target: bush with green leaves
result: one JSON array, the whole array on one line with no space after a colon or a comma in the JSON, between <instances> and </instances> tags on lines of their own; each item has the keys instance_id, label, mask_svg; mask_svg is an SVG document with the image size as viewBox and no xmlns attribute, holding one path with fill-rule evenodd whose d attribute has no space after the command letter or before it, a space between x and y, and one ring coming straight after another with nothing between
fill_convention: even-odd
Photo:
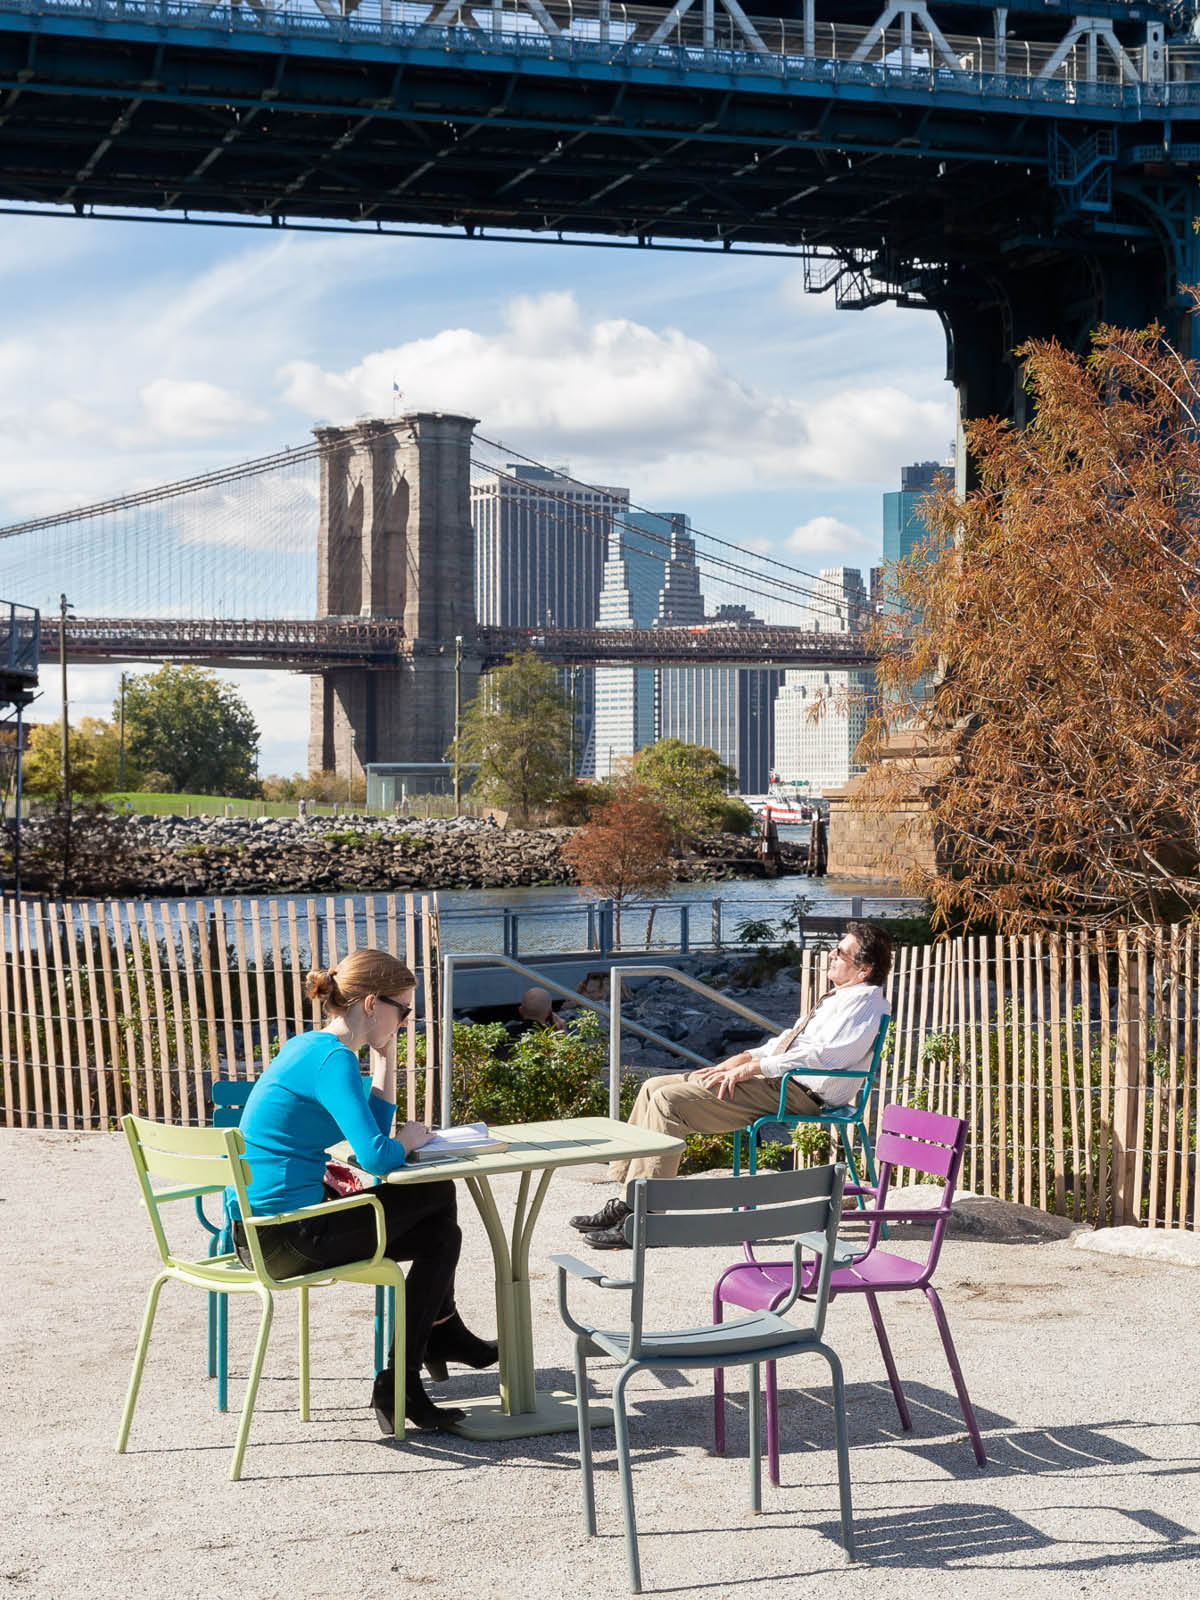
<instances>
[{"instance_id":1,"label":"bush with green leaves","mask_svg":"<svg viewBox=\"0 0 1200 1600\"><path fill-rule=\"evenodd\" d=\"M503 1023L481 1024L455 1023L453 1032L454 1076L452 1091L452 1119L455 1124L477 1120L499 1125L608 1114L608 1052L597 1015L586 1010L571 1020L564 1031L532 1029L512 1042ZM641 1083L637 1077L625 1076L621 1086L621 1114L627 1117ZM423 1061L424 1040L418 1037L418 1059Z\"/></svg>"},{"instance_id":2,"label":"bush with green leaves","mask_svg":"<svg viewBox=\"0 0 1200 1600\"><path fill-rule=\"evenodd\" d=\"M596 1013L584 1011L570 1021L565 1031L531 1030L511 1044L504 1024L454 1023L453 1045L455 1068L452 1095L452 1119L455 1124L478 1120L499 1125L608 1114L608 1045ZM698 1134L689 1137L680 1171L691 1174L732 1165L730 1136ZM626 1074L621 1083L620 1108L622 1118L628 1118L642 1081L639 1075ZM424 1064L424 1038L417 1037L418 1060Z\"/></svg>"},{"instance_id":3,"label":"bush with green leaves","mask_svg":"<svg viewBox=\"0 0 1200 1600\"><path fill-rule=\"evenodd\" d=\"M791 1145L798 1155L798 1164L805 1167L827 1164L831 1159L831 1129L827 1124L815 1123L799 1123L792 1128Z\"/></svg>"}]
</instances>

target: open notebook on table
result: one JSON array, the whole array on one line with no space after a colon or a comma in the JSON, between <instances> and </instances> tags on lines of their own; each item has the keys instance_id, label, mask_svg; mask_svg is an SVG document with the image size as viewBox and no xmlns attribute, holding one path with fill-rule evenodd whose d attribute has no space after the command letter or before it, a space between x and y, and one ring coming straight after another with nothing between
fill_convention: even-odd
<instances>
[{"instance_id":1,"label":"open notebook on table","mask_svg":"<svg viewBox=\"0 0 1200 1600\"><path fill-rule=\"evenodd\" d=\"M410 1154L409 1161L417 1164L441 1160L448 1161L465 1155L502 1152L508 1148L508 1142L493 1135L485 1123L478 1122L435 1131L428 1142Z\"/></svg>"}]
</instances>

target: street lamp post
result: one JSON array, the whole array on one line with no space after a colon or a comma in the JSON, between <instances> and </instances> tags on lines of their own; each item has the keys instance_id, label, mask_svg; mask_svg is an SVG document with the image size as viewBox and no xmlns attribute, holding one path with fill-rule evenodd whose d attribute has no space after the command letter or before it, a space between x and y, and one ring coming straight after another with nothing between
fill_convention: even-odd
<instances>
[{"instance_id":1,"label":"street lamp post","mask_svg":"<svg viewBox=\"0 0 1200 1600\"><path fill-rule=\"evenodd\" d=\"M120 679L119 714L118 791L123 792L125 787L125 702L127 674L122 672Z\"/></svg>"},{"instance_id":2,"label":"street lamp post","mask_svg":"<svg viewBox=\"0 0 1200 1600\"><path fill-rule=\"evenodd\" d=\"M63 853L62 892L65 899L69 892L71 861L71 789L69 735L69 718L66 629L69 608L66 596L63 592L60 596L60 660L62 705L61 728L62 803L63 807Z\"/></svg>"},{"instance_id":3,"label":"street lamp post","mask_svg":"<svg viewBox=\"0 0 1200 1600\"><path fill-rule=\"evenodd\" d=\"M350 734L350 754L348 780L347 809L351 809L353 802L354 769L356 754L356 731L351 727Z\"/></svg>"},{"instance_id":4,"label":"street lamp post","mask_svg":"<svg viewBox=\"0 0 1200 1600\"><path fill-rule=\"evenodd\" d=\"M569 763L569 778L572 782L576 776L576 730L577 716L578 666L573 666L570 670L569 682L570 686Z\"/></svg>"},{"instance_id":5,"label":"street lamp post","mask_svg":"<svg viewBox=\"0 0 1200 1600\"><path fill-rule=\"evenodd\" d=\"M462 713L462 678L463 636L455 636L455 708L453 773L455 814L456 818L461 815L461 752L460 748Z\"/></svg>"}]
</instances>

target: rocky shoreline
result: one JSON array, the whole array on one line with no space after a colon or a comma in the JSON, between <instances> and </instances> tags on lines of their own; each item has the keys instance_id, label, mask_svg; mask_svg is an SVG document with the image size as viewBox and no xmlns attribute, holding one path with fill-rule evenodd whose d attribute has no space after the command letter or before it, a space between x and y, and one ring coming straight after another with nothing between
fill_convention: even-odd
<instances>
[{"instance_id":1,"label":"rocky shoreline","mask_svg":"<svg viewBox=\"0 0 1200 1600\"><path fill-rule=\"evenodd\" d=\"M560 852L572 829L516 830L473 819L384 818L350 815L340 819L130 817L111 816L79 818L72 841L71 891L76 895L188 896L471 889L567 885L573 881ZM671 864L676 881L714 881L762 874L753 839L721 833ZM61 843L52 821L33 818L22 829L23 887L26 892L58 892L61 881ZM802 873L808 856L804 844L781 845L784 873ZM6 851L11 872L12 830L8 824Z\"/></svg>"}]
</instances>

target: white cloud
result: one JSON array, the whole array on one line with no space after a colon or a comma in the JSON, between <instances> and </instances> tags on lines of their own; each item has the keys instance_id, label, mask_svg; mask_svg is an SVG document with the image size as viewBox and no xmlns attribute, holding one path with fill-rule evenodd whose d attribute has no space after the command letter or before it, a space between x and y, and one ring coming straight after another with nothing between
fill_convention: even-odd
<instances>
[{"instance_id":1,"label":"white cloud","mask_svg":"<svg viewBox=\"0 0 1200 1600\"><path fill-rule=\"evenodd\" d=\"M949 400L925 400L889 384L782 395L760 388L729 369L706 343L674 327L652 328L626 318L587 318L571 292L512 297L495 334L459 327L368 354L350 367L332 371L312 361L290 361L280 369L284 400L305 413L341 421L390 409L393 376L403 389L404 407L462 411L481 419L481 432L549 460L570 456L575 473L611 482L617 463L623 480L634 480L638 498L820 482L892 482L900 465L933 448L949 427Z\"/></svg>"},{"instance_id":2,"label":"white cloud","mask_svg":"<svg viewBox=\"0 0 1200 1600\"><path fill-rule=\"evenodd\" d=\"M826 514L813 517L795 527L787 540L788 548L815 563L831 566L857 564L865 552L873 555L878 549L878 536L864 534L857 528L831 515Z\"/></svg>"},{"instance_id":3,"label":"white cloud","mask_svg":"<svg viewBox=\"0 0 1200 1600\"><path fill-rule=\"evenodd\" d=\"M160 377L143 386L140 393L144 424L155 433L167 439L202 439L229 433L233 427L265 421L267 413L248 403L230 390L209 382L198 380L178 380Z\"/></svg>"}]
</instances>

